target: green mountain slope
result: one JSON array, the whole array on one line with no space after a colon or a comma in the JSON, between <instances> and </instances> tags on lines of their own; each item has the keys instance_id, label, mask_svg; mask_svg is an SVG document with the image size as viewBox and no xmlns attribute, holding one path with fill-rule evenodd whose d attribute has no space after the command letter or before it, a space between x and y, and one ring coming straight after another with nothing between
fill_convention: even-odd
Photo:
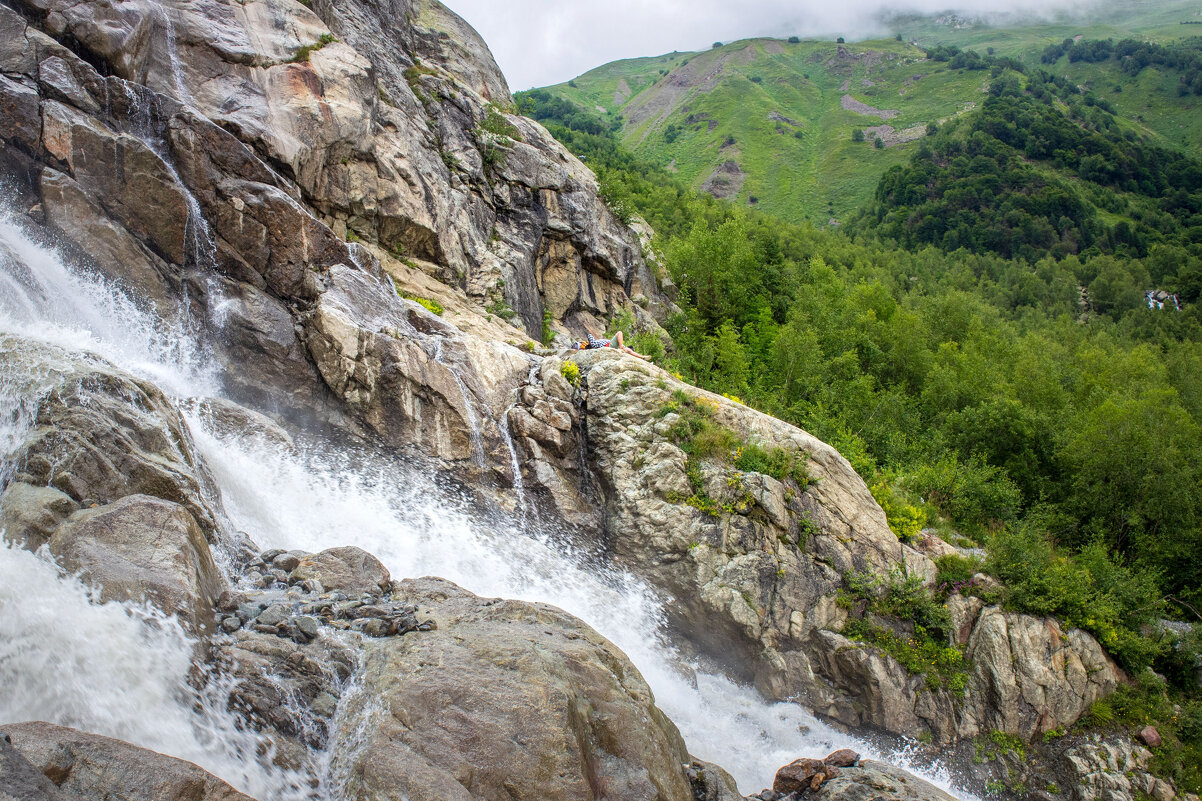
<instances>
[{"instance_id":1,"label":"green mountain slope","mask_svg":"<svg viewBox=\"0 0 1202 801\"><path fill-rule=\"evenodd\" d=\"M883 170L904 162L929 123L945 120L975 106L989 76L929 63L921 49L891 39L847 45L830 42L789 42L756 38L702 52L614 62L552 89L552 93L622 124L622 141L644 159L664 165L694 187L789 218L824 222L830 217L845 218L870 197ZM852 141L855 129L867 130L864 142ZM878 134L884 147L873 147Z\"/></svg>"},{"instance_id":2,"label":"green mountain slope","mask_svg":"<svg viewBox=\"0 0 1202 801\"><path fill-rule=\"evenodd\" d=\"M1059 23L1006 29L949 18L913 17L894 21L903 38L848 43L746 39L699 53L676 53L609 63L545 91L603 119L638 157L666 168L690 186L794 221L845 222L870 202L880 176L891 167L907 163L931 124L939 125L979 107L993 77L989 69L968 69L963 61L930 59L923 47L971 47L1049 70L1109 100L1118 114L1159 145L1202 155L1202 116L1194 107L1202 98L1177 98L1178 77L1172 70L1152 68L1128 75L1117 61L1040 63L1043 50L1070 37L1102 38L1153 35L1160 41L1200 34L1202 26L1179 24L1198 19L1195 2L1126 3L1088 24ZM863 142L852 140L856 130L864 132Z\"/></svg>"}]
</instances>

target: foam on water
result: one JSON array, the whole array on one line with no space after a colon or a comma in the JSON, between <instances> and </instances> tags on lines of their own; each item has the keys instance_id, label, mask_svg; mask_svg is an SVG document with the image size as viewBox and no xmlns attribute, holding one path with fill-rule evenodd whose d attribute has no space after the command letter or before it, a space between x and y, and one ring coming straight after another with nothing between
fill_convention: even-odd
<instances>
[{"instance_id":1,"label":"foam on water","mask_svg":"<svg viewBox=\"0 0 1202 801\"><path fill-rule=\"evenodd\" d=\"M257 437L220 437L203 429L201 419L191 419L198 447L223 490L223 500L232 524L249 534L262 548L294 548L313 551L352 543L378 556L395 578L438 575L479 594L551 603L586 621L621 648L638 667L654 691L658 704L680 728L693 755L726 767L748 794L770 785L776 769L801 755L819 756L847 746L869 756L908 765L907 754L881 752L872 745L831 728L795 703L768 703L757 692L683 662L664 635L662 602L641 582L627 573L586 564L561 543L516 527L477 520L417 469L359 454L333 453L314 443L294 451ZM948 790L950 777L939 771L923 770L928 779Z\"/></svg>"}]
</instances>

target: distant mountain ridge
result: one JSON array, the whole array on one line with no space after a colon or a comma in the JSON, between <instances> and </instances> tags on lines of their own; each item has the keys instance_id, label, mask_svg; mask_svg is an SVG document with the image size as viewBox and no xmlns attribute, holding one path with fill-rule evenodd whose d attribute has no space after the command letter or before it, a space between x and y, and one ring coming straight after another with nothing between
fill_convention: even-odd
<instances>
[{"instance_id":1,"label":"distant mountain ridge","mask_svg":"<svg viewBox=\"0 0 1202 801\"><path fill-rule=\"evenodd\" d=\"M891 167L906 164L927 132L980 106L995 72L951 59L929 59L928 50L938 46L966 47L1050 71L1105 96L1134 130L1161 145L1196 156L1202 153L1202 116L1194 112L1192 100L1177 102L1174 74L1152 68L1132 77L1115 62L1098 64L1064 59L1050 65L1039 61L1046 48L1069 38L1138 38L1162 42L1198 34L1198 28L1180 23L1201 20L1193 4L1177 2L1122 3L1087 24L1060 21L1020 28L999 28L979 19L945 14L897 17L895 38L853 42L758 38L727 43L706 51L621 60L603 65L563 84L535 90L572 103L582 114L595 116L640 158L667 168L693 187L795 221L807 219L816 224L845 223L870 203L881 175Z\"/></svg>"}]
</instances>

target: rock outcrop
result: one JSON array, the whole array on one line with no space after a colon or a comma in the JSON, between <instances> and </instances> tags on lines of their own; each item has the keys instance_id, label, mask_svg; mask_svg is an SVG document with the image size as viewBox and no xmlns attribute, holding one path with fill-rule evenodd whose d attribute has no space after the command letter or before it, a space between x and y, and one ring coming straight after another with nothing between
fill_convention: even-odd
<instances>
[{"instance_id":1,"label":"rock outcrop","mask_svg":"<svg viewBox=\"0 0 1202 801\"><path fill-rule=\"evenodd\" d=\"M799 698L813 710L847 724L948 743L996 730L1029 739L1075 722L1097 698L1113 690L1123 675L1091 636L1078 630L1065 631L1054 621L984 607L979 599L951 596L949 610L970 668L963 693L932 687L883 650L843 634L849 611L838 599L849 573L887 576L898 571L932 582L936 571L929 556L898 541L861 478L836 451L803 431L723 397L695 389L642 362L605 350L570 355L581 374L579 390L561 376L562 360L545 358L508 416L520 447L530 456L525 486L539 488L560 517L599 534L610 557L672 597L669 620L699 650L774 698ZM727 455L691 460L678 437L684 415L700 416L729 435L729 449L751 446L793 454L809 478L774 477L736 467Z\"/></svg>"},{"instance_id":2,"label":"rock outcrop","mask_svg":"<svg viewBox=\"0 0 1202 801\"><path fill-rule=\"evenodd\" d=\"M369 696L380 699L382 711L372 716L367 741L357 758L362 777L355 798L428 800L524 797L554 799L692 799L692 793L682 765L690 761L676 728L654 705L650 690L626 656L584 624L547 605L479 598L440 579L406 580L394 589L437 624L434 631L368 644L362 680Z\"/></svg>"},{"instance_id":3,"label":"rock outcrop","mask_svg":"<svg viewBox=\"0 0 1202 801\"><path fill-rule=\"evenodd\" d=\"M887 798L899 801L950 801L955 797L904 770L879 761L863 760L857 766L840 769L839 775L823 784L813 798L828 801L858 801L871 798Z\"/></svg>"},{"instance_id":4,"label":"rock outcrop","mask_svg":"<svg viewBox=\"0 0 1202 801\"><path fill-rule=\"evenodd\" d=\"M67 799L74 801L106 801L117 797L125 801L160 801L164 799L187 799L191 801L256 801L192 763L163 755L114 739L42 722L4 724L2 730L11 742L11 748L30 764L36 767L61 795L32 796L28 798Z\"/></svg>"},{"instance_id":5,"label":"rock outcrop","mask_svg":"<svg viewBox=\"0 0 1202 801\"><path fill-rule=\"evenodd\" d=\"M60 790L57 786L12 746L10 736L0 732L0 801L75 801Z\"/></svg>"},{"instance_id":6,"label":"rock outcrop","mask_svg":"<svg viewBox=\"0 0 1202 801\"><path fill-rule=\"evenodd\" d=\"M83 580L101 588L101 600L149 600L160 609L178 614L195 632L211 623L213 603L225 587L225 579L214 563L210 549L192 515L182 505L145 495L129 495L108 505L78 511L60 525L49 540L48 547L58 563L70 572L79 573Z\"/></svg>"}]
</instances>

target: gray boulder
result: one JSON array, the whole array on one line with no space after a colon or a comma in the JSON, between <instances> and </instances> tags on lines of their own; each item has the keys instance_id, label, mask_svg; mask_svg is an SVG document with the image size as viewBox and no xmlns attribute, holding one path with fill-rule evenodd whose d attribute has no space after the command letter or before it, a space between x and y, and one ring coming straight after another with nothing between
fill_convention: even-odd
<instances>
[{"instance_id":1,"label":"gray boulder","mask_svg":"<svg viewBox=\"0 0 1202 801\"><path fill-rule=\"evenodd\" d=\"M292 584L314 579L328 591L339 591L350 594L367 593L377 594L389 588L391 581L389 572L379 560L371 554L355 546L343 546L304 556L292 571L289 579Z\"/></svg>"},{"instance_id":2,"label":"gray boulder","mask_svg":"<svg viewBox=\"0 0 1202 801\"><path fill-rule=\"evenodd\" d=\"M878 801L883 798L892 801L956 801L955 797L909 772L891 765L871 760L861 760L857 766L840 768L837 776L825 782L812 797L822 801Z\"/></svg>"},{"instance_id":3,"label":"gray boulder","mask_svg":"<svg viewBox=\"0 0 1202 801\"><path fill-rule=\"evenodd\" d=\"M55 531L49 542L49 550L66 570L79 573L84 581L100 587L102 600L149 601L164 612L177 615L195 632L211 626L213 604L225 588L225 582L214 562L207 542L191 514L182 505L144 495L131 495L105 506L78 511Z\"/></svg>"},{"instance_id":4,"label":"gray boulder","mask_svg":"<svg viewBox=\"0 0 1202 801\"><path fill-rule=\"evenodd\" d=\"M13 750L43 773L61 792L60 796L46 795L47 800L68 797L82 801L106 801L117 798L127 801L166 801L171 798L192 801L255 801L191 762L170 757L114 739L42 722L4 724L3 731L11 738Z\"/></svg>"},{"instance_id":5,"label":"gray boulder","mask_svg":"<svg viewBox=\"0 0 1202 801\"><path fill-rule=\"evenodd\" d=\"M429 801L524 798L557 800L607 798L634 801L685 801L694 798L682 765L690 761L676 727L658 710L648 686L626 657L587 625L548 605L479 598L439 578L402 581L395 590L417 606L421 617L435 620L437 630L367 644L363 676L366 697L376 699L365 742L355 759L355 773L362 778L351 795L355 799Z\"/></svg>"}]
</instances>

